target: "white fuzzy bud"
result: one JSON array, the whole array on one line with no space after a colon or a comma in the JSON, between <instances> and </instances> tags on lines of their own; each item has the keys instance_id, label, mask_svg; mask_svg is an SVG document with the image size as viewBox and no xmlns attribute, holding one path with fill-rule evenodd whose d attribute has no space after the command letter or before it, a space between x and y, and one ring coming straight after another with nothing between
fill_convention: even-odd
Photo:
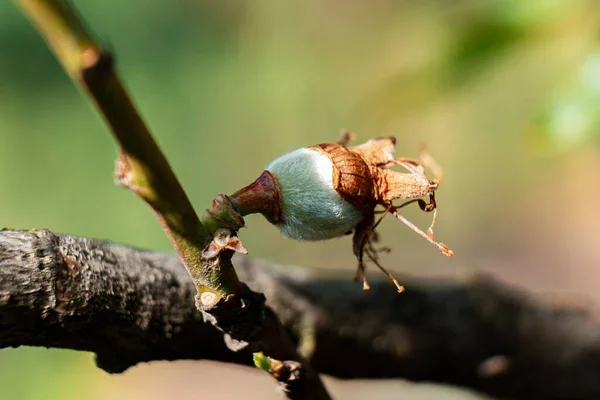
<instances>
[{"instance_id":1,"label":"white fuzzy bud","mask_svg":"<svg viewBox=\"0 0 600 400\"><path fill-rule=\"evenodd\" d=\"M270 163L266 168L275 178L280 191L281 211L282 221L275 225L284 235L294 239L316 241L334 238L345 234L353 230L363 217L358 209L343 199L333 186L333 165L328 156L317 150L308 148L300 148L281 156Z\"/></svg>"},{"instance_id":2,"label":"white fuzzy bud","mask_svg":"<svg viewBox=\"0 0 600 400\"><path fill-rule=\"evenodd\" d=\"M376 238L372 234L383 217L390 212L421 236L441 250L444 255L452 257L453 253L444 243L435 241L433 231L437 211L434 193L438 187L442 171L423 148L420 161L408 158L394 158L395 137L380 137L354 147L347 147L351 134L343 133L337 143L324 143L295 150L283 155L271 162L255 181L229 196L219 195L205 215L222 223L229 223L236 229L243 225L243 216L259 212L286 236L294 239L315 241L334 238L353 232L352 249L358 260L358 268L355 277L362 277L364 290L369 289L365 273L365 255L372 261L392 280L399 292L405 291L395 278L378 263L372 245ZM426 233L397 213L397 209L415 201L424 212L434 211L432 221ZM430 180L425 173L425 166L437 172L438 179ZM377 206L384 207L385 211L376 223ZM392 166L402 166L407 172L391 171ZM394 200L406 200L398 206L393 205ZM227 247L240 251L241 245ZM423 196L429 196L429 202L424 201ZM228 214L236 217L227 219Z\"/></svg>"}]
</instances>

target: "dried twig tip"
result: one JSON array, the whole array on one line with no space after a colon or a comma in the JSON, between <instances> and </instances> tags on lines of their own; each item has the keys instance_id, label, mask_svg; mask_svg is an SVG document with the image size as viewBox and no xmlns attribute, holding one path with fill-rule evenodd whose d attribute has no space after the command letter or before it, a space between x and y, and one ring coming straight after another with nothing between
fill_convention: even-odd
<instances>
[{"instance_id":1,"label":"dried twig tip","mask_svg":"<svg viewBox=\"0 0 600 400\"><path fill-rule=\"evenodd\" d=\"M454 255L454 253L448 246L443 243L440 243L440 249L444 255L450 257Z\"/></svg>"}]
</instances>

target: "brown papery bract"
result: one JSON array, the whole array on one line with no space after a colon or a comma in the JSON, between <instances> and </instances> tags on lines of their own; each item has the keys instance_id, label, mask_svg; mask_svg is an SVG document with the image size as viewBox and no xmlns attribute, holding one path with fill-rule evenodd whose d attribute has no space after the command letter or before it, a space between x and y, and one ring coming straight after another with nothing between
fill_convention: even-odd
<instances>
[{"instance_id":1,"label":"brown papery bract","mask_svg":"<svg viewBox=\"0 0 600 400\"><path fill-rule=\"evenodd\" d=\"M334 188L342 198L356 207L363 215L363 219L354 229L353 250L359 263L355 279L363 278L363 289L368 290L369 286L365 274L364 254L393 281L399 292L405 290L379 262L377 254L383 250L375 247L378 238L374 230L387 214L391 213L417 233L440 249L444 255L452 257L453 253L445 244L434 241L433 228L437 211L434 194L439 185L439 179L430 179L425 172L425 167L429 167L437 174L441 175L441 169L424 148L421 153L421 162L413 158L394 158L396 137L383 137L372 139L358 146L346 147L355 135L343 131L337 144L323 144L311 147L327 154L331 160L334 168L333 182ZM434 217L426 234L399 214L398 209L414 202L418 203L421 209L427 212L434 211ZM375 221L376 206L382 206L385 210L379 219ZM396 165L406 168L407 172L399 172L388 169ZM391 202L395 200L408 200L397 207ZM429 203L422 199L425 196L429 196Z\"/></svg>"}]
</instances>

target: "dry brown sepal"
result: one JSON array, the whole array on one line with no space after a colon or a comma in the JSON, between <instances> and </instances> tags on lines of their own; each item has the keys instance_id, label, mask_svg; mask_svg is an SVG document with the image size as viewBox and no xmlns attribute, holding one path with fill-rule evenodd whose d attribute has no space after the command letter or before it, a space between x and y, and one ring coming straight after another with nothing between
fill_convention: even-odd
<instances>
[{"instance_id":1,"label":"dry brown sepal","mask_svg":"<svg viewBox=\"0 0 600 400\"><path fill-rule=\"evenodd\" d=\"M436 241L433 232L437 211L434 192L438 189L441 176L441 169L423 146L421 150L421 160L394 157L396 141L396 137L383 137L372 139L358 146L346 147L355 135L348 132L341 132L339 141L334 144L322 144L310 147L320 151L327 155L333 163L333 186L342 198L359 209L363 216L363 220L355 228L353 240L353 250L359 263L355 278L363 278L363 289L368 290L369 286L365 274L364 254L392 280L400 293L405 290L396 280L378 261L378 253L390 251L387 247L378 249L374 246L378 239L375 229L385 216L390 213L438 248L445 256L452 256L453 252L444 244ZM414 202L425 212L434 212L431 225L425 233L398 213L398 209ZM376 222L375 217L377 206L382 206L385 210ZM396 165L405 168L409 172L397 172L388 168ZM430 168L437 177L431 180L425 172L425 167ZM397 207L391 202L395 200L408 200ZM429 203L422 199L425 196L429 196Z\"/></svg>"}]
</instances>

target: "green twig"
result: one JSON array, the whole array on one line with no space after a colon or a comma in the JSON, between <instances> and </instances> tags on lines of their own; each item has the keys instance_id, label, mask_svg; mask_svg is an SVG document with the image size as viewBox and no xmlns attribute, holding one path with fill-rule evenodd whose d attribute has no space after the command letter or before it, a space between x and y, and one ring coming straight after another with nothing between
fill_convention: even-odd
<instances>
[{"instance_id":1,"label":"green twig","mask_svg":"<svg viewBox=\"0 0 600 400\"><path fill-rule=\"evenodd\" d=\"M301 360L283 327L273 312L264 306L264 296L253 292L240 282L231 263L233 251L246 251L231 231L237 231L243 224L243 219L227 196L219 195L200 220L163 154L160 150L116 74L113 57L96 43L74 11L65 0L15 0L38 28L72 79L86 91L108 124L120 146L120 154L116 164L116 181L134 192L151 206L198 288L198 306L212 323L236 339L240 349L251 344L284 360ZM330 398L316 372L308 364L304 367L297 361L285 361L293 372L284 376L291 380L285 383L290 399L326 399Z\"/></svg>"},{"instance_id":2,"label":"green twig","mask_svg":"<svg viewBox=\"0 0 600 400\"><path fill-rule=\"evenodd\" d=\"M71 78L87 92L105 119L120 146L120 155L117 161L116 176L118 182L131 190L147 202L153 209L175 248L195 281L200 295L206 293L211 295L203 297L216 301L239 290L239 281L231 264L225 256L224 262L211 263L208 268L202 257L202 251L212 239L212 232L217 226L210 224L211 232L203 226L166 159L157 145L115 72L112 55L104 51L82 24L74 9L66 1L54 0L16 0L39 30Z\"/></svg>"}]
</instances>

